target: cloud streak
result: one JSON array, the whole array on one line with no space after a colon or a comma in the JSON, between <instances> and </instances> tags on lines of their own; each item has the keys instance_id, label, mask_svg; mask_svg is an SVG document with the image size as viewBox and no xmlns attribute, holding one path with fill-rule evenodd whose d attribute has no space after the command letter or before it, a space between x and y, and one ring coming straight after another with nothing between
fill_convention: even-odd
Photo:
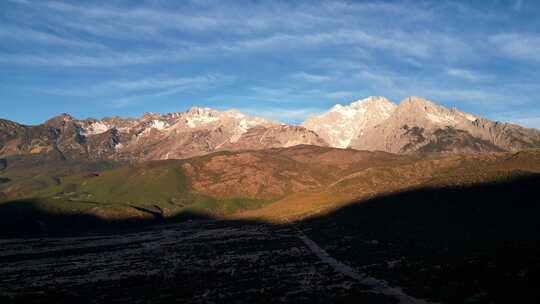
<instances>
[{"instance_id":1,"label":"cloud streak","mask_svg":"<svg viewBox=\"0 0 540 304\"><path fill-rule=\"evenodd\" d=\"M421 95L446 104L489 113L508 111L510 107L539 107L536 97L540 80L539 66L540 36L535 30L540 24L533 16L540 14L540 4L529 2L493 3L490 7L483 3L396 1L325 1L265 2L233 1L227 2L203 1L175 2L147 0L135 3L122 2L20 1L0 2L0 58L2 97L9 100L25 98L39 100L45 95L50 103L61 107L74 102L85 103L91 98L103 98L102 104L112 100L124 108L135 109L151 99L166 103L172 96L204 100L230 100L235 106L249 108L253 102L283 118L296 120L304 114L371 95L384 95L396 100L412 95ZM288 108L287 113L277 113L280 107Z\"/></svg>"},{"instance_id":2,"label":"cloud streak","mask_svg":"<svg viewBox=\"0 0 540 304\"><path fill-rule=\"evenodd\" d=\"M44 93L55 95L72 96L108 96L112 94L130 94L147 91L154 91L151 95L156 97L170 95L180 91L191 90L198 90L202 88L207 88L219 85L224 85L234 81L234 77L217 74L207 74L203 75L190 77L146 78L130 80L113 80L85 86L81 85L74 88L50 88L41 91Z\"/></svg>"},{"instance_id":3,"label":"cloud streak","mask_svg":"<svg viewBox=\"0 0 540 304\"><path fill-rule=\"evenodd\" d=\"M497 34L489 37L489 42L495 47L497 51L511 59L516 59L534 62L540 62L540 45L540 37L538 34L516 33L505 33L501 34Z\"/></svg>"},{"instance_id":4,"label":"cloud streak","mask_svg":"<svg viewBox=\"0 0 540 304\"><path fill-rule=\"evenodd\" d=\"M485 80L491 78L490 76L486 75L473 71L465 69L457 68L448 68L446 72L450 76L473 82Z\"/></svg>"},{"instance_id":5,"label":"cloud streak","mask_svg":"<svg viewBox=\"0 0 540 304\"><path fill-rule=\"evenodd\" d=\"M81 39L69 37L63 37L53 34L22 27L7 26L0 28L0 39L8 39L12 41L16 41L19 43L35 43L43 45L57 45L67 47L69 47L99 49L107 49L107 47L102 44L98 43L85 41Z\"/></svg>"},{"instance_id":6,"label":"cloud streak","mask_svg":"<svg viewBox=\"0 0 540 304\"><path fill-rule=\"evenodd\" d=\"M69 67L132 65L186 60L196 56L211 56L225 52L234 54L278 52L317 48L357 48L375 52L384 51L392 54L395 59L410 62L431 58L444 49L454 54L468 45L458 38L444 33L432 33L418 30L405 32L398 27L385 29L378 27L349 27L360 17L349 13L363 14L367 17L376 12L393 16L403 16L406 9L417 17L433 15L431 11L422 7L410 7L402 4L376 3L353 4L341 2L328 2L320 7L303 2L298 9L285 4L261 6L247 5L245 11L232 10L225 6L219 5L192 11L185 8L165 8L155 5L140 6L129 8L106 5L79 5L55 1L36 2L33 14L29 12L26 18L43 18L39 8L50 12L40 21L56 31L79 36L87 36L91 40L69 39L42 32L29 30L18 33L5 29L4 35L26 37L36 41L91 48L105 48L101 41L110 39L135 42L147 41L144 48L130 51L118 50L117 43L108 42L109 52L93 55L69 52L61 55L49 52L1 54L1 64L32 65L42 66L53 65ZM209 36L204 42L193 39L193 35ZM215 35L223 35L227 40L215 39Z\"/></svg>"}]
</instances>

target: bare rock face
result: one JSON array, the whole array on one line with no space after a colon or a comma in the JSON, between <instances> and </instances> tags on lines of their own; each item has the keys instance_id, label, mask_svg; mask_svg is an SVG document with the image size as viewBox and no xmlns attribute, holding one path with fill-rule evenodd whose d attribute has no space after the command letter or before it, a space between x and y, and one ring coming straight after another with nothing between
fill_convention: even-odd
<instances>
[{"instance_id":1,"label":"bare rock face","mask_svg":"<svg viewBox=\"0 0 540 304\"><path fill-rule=\"evenodd\" d=\"M353 102L349 106L336 105L328 112L308 119L301 125L307 128L314 131L333 147L344 148L350 146L352 140L363 135L363 132L379 124L391 116L397 106L384 97L376 96L372 96L367 98Z\"/></svg>"},{"instance_id":2,"label":"bare rock face","mask_svg":"<svg viewBox=\"0 0 540 304\"><path fill-rule=\"evenodd\" d=\"M450 110L444 107L437 105L430 101L419 97L409 97L400 103L390 117L379 124L369 129L364 131L364 134L353 139L350 146L353 148L369 150L378 150L396 153L411 153L419 150L437 137L441 132L435 134L435 131L440 129L444 130L448 127L462 130L462 126L468 125L473 121L477 119L475 116L455 110Z\"/></svg>"},{"instance_id":3,"label":"bare rock face","mask_svg":"<svg viewBox=\"0 0 540 304\"><path fill-rule=\"evenodd\" d=\"M20 140L20 137L24 134L25 130L24 126L18 124L14 122L7 120L0 119L0 155L11 154L16 154L18 149L17 144Z\"/></svg>"},{"instance_id":4,"label":"bare rock face","mask_svg":"<svg viewBox=\"0 0 540 304\"><path fill-rule=\"evenodd\" d=\"M225 150L261 149L275 147L285 147L300 144L326 145L326 143L313 132L301 127L287 125L257 117L251 117L234 110L220 112L209 108L194 107L185 112L162 115L155 113L145 113L141 118L126 118L112 117L99 120L95 119L77 120L66 114L55 117L38 126L23 126L7 120L0 120L0 156L25 155L33 154L54 155L63 159L105 160L103 159L138 161L164 159L185 158Z\"/></svg>"},{"instance_id":5,"label":"bare rock face","mask_svg":"<svg viewBox=\"0 0 540 304\"><path fill-rule=\"evenodd\" d=\"M235 110L221 112L206 108L191 108L187 112L170 114L166 115L164 120L154 119L146 126L137 130L123 145L118 152L136 156L143 159L157 159L184 158L211 153L216 151L231 150L260 149L269 147L315 143L317 136L308 130L298 131L303 128L282 125L279 123L256 117L247 116Z\"/></svg>"},{"instance_id":6,"label":"bare rock face","mask_svg":"<svg viewBox=\"0 0 540 304\"><path fill-rule=\"evenodd\" d=\"M307 119L301 126L293 126L257 117L247 116L235 110L220 111L208 108L192 107L188 111L167 114L147 113L138 118L109 117L101 119L76 119L67 114L62 114L39 125L27 126L0 119L0 159L18 155L38 155L46 159L65 160L107 160L138 161L187 158L222 151L256 150L304 145L325 146L405 154L435 152L453 153L458 152L473 153L493 151L515 151L540 147L540 130L526 129L516 125L491 121L454 109L448 109L420 97L408 97L397 105L382 97L368 97L345 106L337 104L324 114Z\"/></svg>"},{"instance_id":7,"label":"bare rock face","mask_svg":"<svg viewBox=\"0 0 540 304\"><path fill-rule=\"evenodd\" d=\"M480 118L470 124L473 126L468 125L467 128L472 135L492 142L496 145L508 151L517 151L532 148L540 147L540 132L535 129L526 129L514 124L504 123L491 121Z\"/></svg>"},{"instance_id":8,"label":"bare rock face","mask_svg":"<svg viewBox=\"0 0 540 304\"><path fill-rule=\"evenodd\" d=\"M17 155L37 154L55 157L66 158L65 154L81 156L88 154L83 145L84 139L80 133L80 127L68 114L63 114L47 121L43 124L35 126L25 126L17 124L13 122L3 121L3 128L0 132L0 155L4 156Z\"/></svg>"},{"instance_id":9,"label":"bare rock face","mask_svg":"<svg viewBox=\"0 0 540 304\"><path fill-rule=\"evenodd\" d=\"M515 125L491 121L454 109L448 109L433 102L419 97L408 97L397 106L387 100L379 97L369 97L362 102L363 114L350 114L347 120L346 115L336 116L335 111L336 107L324 114L313 119L308 119L303 125L313 130L322 129L322 134L329 136L333 135L338 140L326 139L338 147L342 146L348 142L347 146L355 149L375 151L376 150L404 154L422 152L460 152L471 153L495 151L514 151L532 148L540 147L540 131L532 129L525 129ZM354 102L349 106L336 108L343 109L357 108L360 102ZM318 120L319 125L313 123ZM349 139L350 134L355 134Z\"/></svg>"},{"instance_id":10,"label":"bare rock face","mask_svg":"<svg viewBox=\"0 0 540 304\"><path fill-rule=\"evenodd\" d=\"M278 126L262 127L255 127L250 129L245 133L235 142L229 142L219 148L222 150L253 150L282 147L288 147L305 144L310 145L325 146L329 145L320 137L314 132L302 127L287 125L276 125Z\"/></svg>"}]
</instances>

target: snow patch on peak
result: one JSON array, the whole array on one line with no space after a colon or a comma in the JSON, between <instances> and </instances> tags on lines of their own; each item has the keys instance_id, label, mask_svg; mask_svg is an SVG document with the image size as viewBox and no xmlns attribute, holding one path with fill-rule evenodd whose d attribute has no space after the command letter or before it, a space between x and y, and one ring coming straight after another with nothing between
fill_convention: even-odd
<instances>
[{"instance_id":1,"label":"snow patch on peak","mask_svg":"<svg viewBox=\"0 0 540 304\"><path fill-rule=\"evenodd\" d=\"M150 124L150 128L153 128L158 130L162 130L166 129L169 125L165 122L160 120L153 120L151 126Z\"/></svg>"},{"instance_id":2,"label":"snow patch on peak","mask_svg":"<svg viewBox=\"0 0 540 304\"><path fill-rule=\"evenodd\" d=\"M186 119L188 127L194 128L203 125L208 124L212 122L218 121L219 119L218 117L204 116L198 116L194 117L189 117Z\"/></svg>"},{"instance_id":3,"label":"snow patch on peak","mask_svg":"<svg viewBox=\"0 0 540 304\"><path fill-rule=\"evenodd\" d=\"M82 130L84 131L84 135L94 135L101 134L109 130L111 128L110 127L101 121L95 121Z\"/></svg>"},{"instance_id":4,"label":"snow patch on peak","mask_svg":"<svg viewBox=\"0 0 540 304\"><path fill-rule=\"evenodd\" d=\"M391 116L397 106L386 98L379 96L372 96L355 101L350 104L345 106L338 104L332 107L329 112L310 118L301 125L317 133L333 147L346 148L356 136L361 136L365 129L375 126Z\"/></svg>"},{"instance_id":5,"label":"snow patch on peak","mask_svg":"<svg viewBox=\"0 0 540 304\"><path fill-rule=\"evenodd\" d=\"M428 108L435 107L440 107L433 102L427 99L415 96L410 96L406 98L400 103L400 105L411 106L423 106Z\"/></svg>"},{"instance_id":6,"label":"snow patch on peak","mask_svg":"<svg viewBox=\"0 0 540 304\"><path fill-rule=\"evenodd\" d=\"M457 122L456 118L452 116L447 114L431 113L426 113L426 117L432 122L436 124L449 124L453 125L457 123Z\"/></svg>"},{"instance_id":7,"label":"snow patch on peak","mask_svg":"<svg viewBox=\"0 0 540 304\"><path fill-rule=\"evenodd\" d=\"M330 111L338 113L348 118L353 118L358 112L358 110L347 106L343 106L339 104L336 104Z\"/></svg>"},{"instance_id":8,"label":"snow patch on peak","mask_svg":"<svg viewBox=\"0 0 540 304\"><path fill-rule=\"evenodd\" d=\"M192 107L187 110L189 111L185 112L189 115L211 115L217 113L218 111L212 109L207 107Z\"/></svg>"},{"instance_id":9,"label":"snow patch on peak","mask_svg":"<svg viewBox=\"0 0 540 304\"><path fill-rule=\"evenodd\" d=\"M369 105L370 104L393 105L391 101L386 98L382 96L369 96L369 97L362 99L354 101L350 104L350 106L355 107L365 107Z\"/></svg>"},{"instance_id":10,"label":"snow patch on peak","mask_svg":"<svg viewBox=\"0 0 540 304\"><path fill-rule=\"evenodd\" d=\"M464 117L468 120L471 121L476 121L478 118L475 116L471 114L467 113L463 113Z\"/></svg>"},{"instance_id":11,"label":"snow patch on peak","mask_svg":"<svg viewBox=\"0 0 540 304\"><path fill-rule=\"evenodd\" d=\"M195 128L204 125L217 121L221 118L218 117L219 112L208 108L191 107L186 113L186 121L187 125L191 128Z\"/></svg>"},{"instance_id":12,"label":"snow patch on peak","mask_svg":"<svg viewBox=\"0 0 540 304\"><path fill-rule=\"evenodd\" d=\"M246 132L249 127L248 122L247 123L246 119L242 119L239 123L239 128L244 132Z\"/></svg>"},{"instance_id":13,"label":"snow patch on peak","mask_svg":"<svg viewBox=\"0 0 540 304\"><path fill-rule=\"evenodd\" d=\"M242 134L246 133L250 127L248 122L246 119L242 119L239 123L233 134L229 140L230 143L234 143L238 141L241 138Z\"/></svg>"},{"instance_id":14,"label":"snow patch on peak","mask_svg":"<svg viewBox=\"0 0 540 304\"><path fill-rule=\"evenodd\" d=\"M245 118L246 116L246 115L235 109L230 109L222 113L232 117L239 119Z\"/></svg>"},{"instance_id":15,"label":"snow patch on peak","mask_svg":"<svg viewBox=\"0 0 540 304\"><path fill-rule=\"evenodd\" d=\"M397 105L392 102L386 98L381 96L371 96L351 103L350 106L357 109L361 109L365 112L370 112L374 111L378 112L385 117L389 117L397 106Z\"/></svg>"}]
</instances>

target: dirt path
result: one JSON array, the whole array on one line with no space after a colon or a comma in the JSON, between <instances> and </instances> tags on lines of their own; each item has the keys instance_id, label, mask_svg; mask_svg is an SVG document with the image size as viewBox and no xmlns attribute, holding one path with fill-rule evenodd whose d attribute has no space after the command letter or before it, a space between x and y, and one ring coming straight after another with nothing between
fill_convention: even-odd
<instances>
[{"instance_id":1,"label":"dirt path","mask_svg":"<svg viewBox=\"0 0 540 304\"><path fill-rule=\"evenodd\" d=\"M332 267L337 272L358 281L358 283L369 286L372 292L397 299L401 304L426 304L431 303L424 300L415 298L404 293L402 289L398 287L390 287L386 281L377 279L370 277L366 274L357 272L351 267L337 260L328 254L324 249L319 246L299 229L298 230L298 236L311 251L324 263Z\"/></svg>"},{"instance_id":2,"label":"dirt path","mask_svg":"<svg viewBox=\"0 0 540 304\"><path fill-rule=\"evenodd\" d=\"M224 302L321 303L358 301L368 303L389 303L387 296L370 292L370 288L345 271L336 273L331 263L313 254L313 248L305 246L307 240L300 240L293 227L211 221L175 225L115 235L101 235L66 238L0 239L0 304L15 301L29 303L70 303L83 301L128 303L137 302L167 303L182 301L193 303Z\"/></svg>"}]
</instances>

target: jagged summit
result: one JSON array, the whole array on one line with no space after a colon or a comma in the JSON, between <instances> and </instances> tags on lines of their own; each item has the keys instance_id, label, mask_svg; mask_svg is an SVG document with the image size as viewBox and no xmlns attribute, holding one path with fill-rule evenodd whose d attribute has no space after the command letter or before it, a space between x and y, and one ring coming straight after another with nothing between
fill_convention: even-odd
<instances>
[{"instance_id":1,"label":"jagged summit","mask_svg":"<svg viewBox=\"0 0 540 304\"><path fill-rule=\"evenodd\" d=\"M374 127L363 131L363 135L351 140L350 147L358 149L371 150L380 150L397 153L432 152L464 152L513 151L528 148L540 147L540 132L527 130L517 126L484 120L484 124L480 125L478 116L455 109L449 109L430 100L415 96L405 98L399 103L392 114L386 119Z\"/></svg>"},{"instance_id":2,"label":"jagged summit","mask_svg":"<svg viewBox=\"0 0 540 304\"><path fill-rule=\"evenodd\" d=\"M55 125L60 123L69 121L73 121L75 118L69 114L65 113L62 113L44 122L44 124L49 125Z\"/></svg>"},{"instance_id":3,"label":"jagged summit","mask_svg":"<svg viewBox=\"0 0 540 304\"><path fill-rule=\"evenodd\" d=\"M390 116L395 109L396 105L384 97L376 96L371 96L364 99L358 100L344 106L339 104L331 108L329 112L308 119L301 125L317 133L333 147L345 148L349 146L352 139L358 136L366 129L378 124Z\"/></svg>"},{"instance_id":4,"label":"jagged summit","mask_svg":"<svg viewBox=\"0 0 540 304\"><path fill-rule=\"evenodd\" d=\"M14 124L5 123L7 130L0 130L5 136L0 136L0 157L21 154L41 154L59 153L66 159L96 159L145 160L183 158L224 150L259 149L290 146L299 144L328 145L317 134L304 128L288 125L258 117L249 116L235 110L220 111L206 107L191 107L187 111L164 114L148 112L137 118L126 118L112 117L100 119L90 119L78 120L66 114L52 118L42 125L34 126L21 126L18 130Z\"/></svg>"},{"instance_id":5,"label":"jagged summit","mask_svg":"<svg viewBox=\"0 0 540 304\"><path fill-rule=\"evenodd\" d=\"M408 97L399 103L393 116L400 119L408 121L413 124L421 127L428 128L432 125L443 126L452 126L454 127L460 124L476 120L475 116L471 114L462 112L456 109L451 110L443 106L436 104L428 99L412 96L414 97Z\"/></svg>"},{"instance_id":6,"label":"jagged summit","mask_svg":"<svg viewBox=\"0 0 540 304\"><path fill-rule=\"evenodd\" d=\"M161 114L157 112L146 112L142 114L141 119L148 119L146 120L155 119L161 117Z\"/></svg>"},{"instance_id":7,"label":"jagged summit","mask_svg":"<svg viewBox=\"0 0 540 304\"><path fill-rule=\"evenodd\" d=\"M400 102L400 104L414 106L436 106L436 104L430 100L421 97L415 96L411 96L407 97Z\"/></svg>"},{"instance_id":8,"label":"jagged summit","mask_svg":"<svg viewBox=\"0 0 540 304\"><path fill-rule=\"evenodd\" d=\"M219 111L210 108L208 107L203 107L191 106L185 113L192 114L202 115L216 113Z\"/></svg>"},{"instance_id":9,"label":"jagged summit","mask_svg":"<svg viewBox=\"0 0 540 304\"><path fill-rule=\"evenodd\" d=\"M369 96L369 97L351 102L349 106L354 107L360 107L365 106L369 104L373 105L374 104L380 104L378 103L387 104L393 104L392 102L385 97L381 96Z\"/></svg>"},{"instance_id":10,"label":"jagged summit","mask_svg":"<svg viewBox=\"0 0 540 304\"><path fill-rule=\"evenodd\" d=\"M540 147L540 131L533 129L525 129L513 124L495 122L455 109L449 109L425 98L414 96L408 97L396 104L382 96L370 96L345 105L337 104L321 115L310 117L299 126L293 126L262 118L246 115L235 109L221 111L206 107L192 107L185 111L164 114L148 112L137 118L126 118L114 117L78 120L67 114L62 114L36 126L26 126L5 120L0 120L0 158L12 155L41 154L56 154L67 159L115 159L135 161L159 159L183 158L225 150L263 149L304 144L364 150L377 150L396 153L512 151Z\"/></svg>"},{"instance_id":11,"label":"jagged summit","mask_svg":"<svg viewBox=\"0 0 540 304\"><path fill-rule=\"evenodd\" d=\"M398 105L381 96L372 96L344 105L336 105L327 112L308 119L301 125L317 133L332 146L344 148L348 147L364 150L378 150L397 153L432 152L478 152L487 151L516 150L540 146L540 132L509 124L504 124L483 119L475 115L460 111L454 108L449 109L430 100L416 96L406 97Z\"/></svg>"}]
</instances>

